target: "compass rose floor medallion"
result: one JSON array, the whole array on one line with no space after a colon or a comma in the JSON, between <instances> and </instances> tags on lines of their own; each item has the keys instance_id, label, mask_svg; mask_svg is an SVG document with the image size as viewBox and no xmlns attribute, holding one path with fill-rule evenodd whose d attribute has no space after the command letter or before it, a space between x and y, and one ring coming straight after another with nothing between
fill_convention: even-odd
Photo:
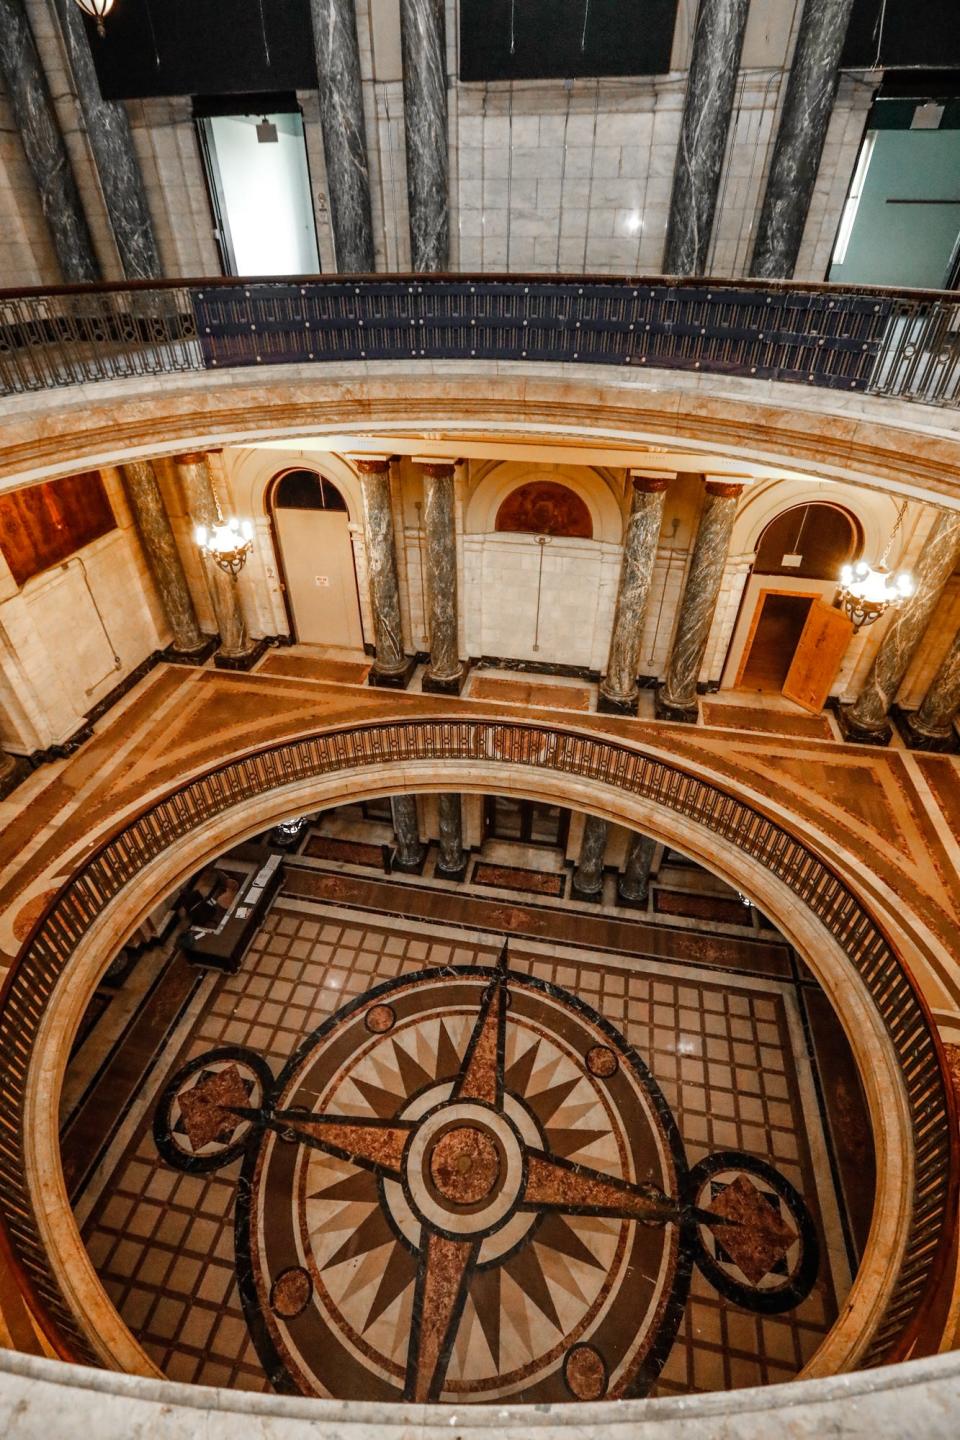
<instances>
[{"instance_id":1,"label":"compass rose floor medallion","mask_svg":"<svg viewBox=\"0 0 960 1440\"><path fill-rule=\"evenodd\" d=\"M672 1346L687 1298L692 1264L729 1290L735 1270L739 1303L771 1306L785 1286L793 1303L817 1276L816 1238L800 1198L771 1171L734 1152L689 1173L673 1115L644 1062L613 1026L573 995L539 978L507 972L504 955L499 966L430 970L389 981L338 1011L302 1045L273 1083L248 1051L199 1057L172 1079L155 1114L156 1141L167 1162L188 1171L245 1153L236 1206L236 1267L246 1318L264 1369L275 1390L345 1399L549 1403L642 1395L651 1388Z\"/></svg>"}]
</instances>

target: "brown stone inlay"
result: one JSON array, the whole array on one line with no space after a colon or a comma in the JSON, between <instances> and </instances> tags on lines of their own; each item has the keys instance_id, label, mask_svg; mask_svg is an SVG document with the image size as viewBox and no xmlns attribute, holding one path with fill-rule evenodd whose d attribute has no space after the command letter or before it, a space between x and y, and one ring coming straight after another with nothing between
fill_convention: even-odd
<instances>
[{"instance_id":1,"label":"brown stone inlay","mask_svg":"<svg viewBox=\"0 0 960 1440\"><path fill-rule=\"evenodd\" d=\"M752 1284L757 1285L786 1254L797 1238L797 1232L785 1223L781 1215L745 1176L741 1175L710 1203L709 1210L736 1224L729 1226L717 1225L713 1227L723 1248Z\"/></svg>"},{"instance_id":2,"label":"brown stone inlay","mask_svg":"<svg viewBox=\"0 0 960 1440\"><path fill-rule=\"evenodd\" d=\"M291 1319L300 1314L309 1302L312 1292L312 1282L309 1273L301 1267L297 1266L286 1270L275 1280L270 1293L270 1305L275 1314L286 1319Z\"/></svg>"},{"instance_id":3,"label":"brown stone inlay","mask_svg":"<svg viewBox=\"0 0 960 1440\"><path fill-rule=\"evenodd\" d=\"M615 1213L619 1217L646 1221L664 1209L664 1203L652 1190L648 1193L617 1184L613 1178L582 1168L571 1168L555 1163L548 1157L528 1154L528 1171L523 1200L524 1207L539 1206L592 1209Z\"/></svg>"},{"instance_id":4,"label":"brown stone inlay","mask_svg":"<svg viewBox=\"0 0 960 1440\"><path fill-rule=\"evenodd\" d=\"M593 1047L587 1052L586 1061L587 1067L590 1073L600 1078L609 1078L618 1070L618 1061L616 1055L609 1047L598 1045Z\"/></svg>"},{"instance_id":5,"label":"brown stone inlay","mask_svg":"<svg viewBox=\"0 0 960 1440\"><path fill-rule=\"evenodd\" d=\"M363 842L319 835L309 837L303 853L311 858L326 859L383 869L383 853L380 847Z\"/></svg>"},{"instance_id":6,"label":"brown stone inlay","mask_svg":"<svg viewBox=\"0 0 960 1440\"><path fill-rule=\"evenodd\" d=\"M486 1198L496 1185L500 1171L500 1157L497 1146L487 1134L473 1126L460 1126L441 1135L432 1148L429 1159L430 1176L436 1189L444 1199L457 1206L471 1206Z\"/></svg>"},{"instance_id":7,"label":"brown stone inlay","mask_svg":"<svg viewBox=\"0 0 960 1440\"><path fill-rule=\"evenodd\" d=\"M345 1121L304 1120L294 1119L289 1124L290 1131L311 1136L323 1149L348 1156L356 1163L365 1163L392 1173L399 1173L402 1155L410 1133L407 1126L367 1125Z\"/></svg>"},{"instance_id":8,"label":"brown stone inlay","mask_svg":"<svg viewBox=\"0 0 960 1440\"><path fill-rule=\"evenodd\" d=\"M654 893L654 908L655 912L692 918L717 921L726 924L750 926L749 909L737 901L706 895L662 890L658 888Z\"/></svg>"},{"instance_id":9,"label":"brown stone inlay","mask_svg":"<svg viewBox=\"0 0 960 1440\"><path fill-rule=\"evenodd\" d=\"M239 1117L226 1107L245 1106L248 1102L248 1092L237 1066L233 1064L202 1081L192 1088L181 1092L178 1097L184 1127L192 1147L197 1150L212 1142L228 1138L240 1123Z\"/></svg>"},{"instance_id":10,"label":"brown stone inlay","mask_svg":"<svg viewBox=\"0 0 960 1440\"><path fill-rule=\"evenodd\" d=\"M585 1401L597 1400L605 1393L607 1385L607 1370L602 1358L594 1348L588 1345L577 1345L570 1350L564 1362L564 1376L569 1389L577 1399Z\"/></svg>"},{"instance_id":11,"label":"brown stone inlay","mask_svg":"<svg viewBox=\"0 0 960 1440\"><path fill-rule=\"evenodd\" d=\"M532 893L556 896L563 896L564 876L517 867L494 865L483 862L477 862L474 867L471 879L474 884L484 886L528 891Z\"/></svg>"},{"instance_id":12,"label":"brown stone inlay","mask_svg":"<svg viewBox=\"0 0 960 1440\"><path fill-rule=\"evenodd\" d=\"M373 1033L381 1034L388 1032L395 1025L396 1015L392 1007L388 1005L375 1005L368 1010L365 1019L366 1028Z\"/></svg>"},{"instance_id":13,"label":"brown stone inlay","mask_svg":"<svg viewBox=\"0 0 960 1440\"><path fill-rule=\"evenodd\" d=\"M469 698L507 702L543 708L553 708L586 712L590 710L591 692L587 687L529 682L479 674L473 677L470 687Z\"/></svg>"},{"instance_id":14,"label":"brown stone inlay","mask_svg":"<svg viewBox=\"0 0 960 1440\"><path fill-rule=\"evenodd\" d=\"M712 702L705 699L700 702L704 724L721 728L731 728L745 730L755 733L781 735L814 740L833 741L835 737L826 716L795 714L768 709L761 706L745 706Z\"/></svg>"},{"instance_id":15,"label":"brown stone inlay","mask_svg":"<svg viewBox=\"0 0 960 1440\"><path fill-rule=\"evenodd\" d=\"M265 657L258 667L257 674L307 681L345 685L364 685L370 669L370 662L324 659L281 651L272 653Z\"/></svg>"}]
</instances>

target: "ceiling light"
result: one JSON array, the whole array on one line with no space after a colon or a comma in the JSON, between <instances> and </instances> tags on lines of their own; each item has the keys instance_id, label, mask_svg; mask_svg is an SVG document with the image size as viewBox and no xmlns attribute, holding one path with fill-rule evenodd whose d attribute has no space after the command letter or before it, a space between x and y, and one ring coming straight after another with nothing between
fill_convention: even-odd
<instances>
[{"instance_id":1,"label":"ceiling light","mask_svg":"<svg viewBox=\"0 0 960 1440\"><path fill-rule=\"evenodd\" d=\"M637 234L642 228L642 219L639 211L633 210L626 218L624 223L627 233L632 234Z\"/></svg>"},{"instance_id":2,"label":"ceiling light","mask_svg":"<svg viewBox=\"0 0 960 1440\"><path fill-rule=\"evenodd\" d=\"M106 33L103 21L113 8L114 0L75 0L84 13L96 21L97 31L100 36L104 37Z\"/></svg>"},{"instance_id":3,"label":"ceiling light","mask_svg":"<svg viewBox=\"0 0 960 1440\"><path fill-rule=\"evenodd\" d=\"M211 560L220 568L231 575L235 582L253 546L253 527L249 520L240 521L233 516L226 523L218 513L218 523L212 526L197 525L195 531L196 542L205 558Z\"/></svg>"},{"instance_id":4,"label":"ceiling light","mask_svg":"<svg viewBox=\"0 0 960 1440\"><path fill-rule=\"evenodd\" d=\"M907 502L903 502L889 539L877 565L873 566L862 560L842 567L839 579L839 603L853 623L855 633L861 628L874 622L890 608L897 608L915 593L915 581L909 572L891 573L885 563L902 523Z\"/></svg>"}]
</instances>

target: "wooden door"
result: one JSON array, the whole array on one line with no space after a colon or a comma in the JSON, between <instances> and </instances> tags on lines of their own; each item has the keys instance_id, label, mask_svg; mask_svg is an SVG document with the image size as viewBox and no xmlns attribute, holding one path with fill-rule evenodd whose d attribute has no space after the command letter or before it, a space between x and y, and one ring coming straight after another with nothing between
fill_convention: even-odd
<instances>
[{"instance_id":1,"label":"wooden door","mask_svg":"<svg viewBox=\"0 0 960 1440\"><path fill-rule=\"evenodd\" d=\"M819 714L828 696L853 632L853 624L845 614L817 599L812 603L781 693L808 711Z\"/></svg>"},{"instance_id":2,"label":"wooden door","mask_svg":"<svg viewBox=\"0 0 960 1440\"><path fill-rule=\"evenodd\" d=\"M360 650L363 644L359 605L347 514L343 512L281 508L276 511L275 519L297 639L301 644L315 644Z\"/></svg>"}]
</instances>

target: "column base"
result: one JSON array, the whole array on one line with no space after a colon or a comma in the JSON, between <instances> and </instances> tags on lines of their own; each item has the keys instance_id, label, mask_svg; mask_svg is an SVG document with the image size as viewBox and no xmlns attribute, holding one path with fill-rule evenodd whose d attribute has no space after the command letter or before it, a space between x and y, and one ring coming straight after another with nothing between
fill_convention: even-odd
<instances>
[{"instance_id":1,"label":"column base","mask_svg":"<svg viewBox=\"0 0 960 1440\"><path fill-rule=\"evenodd\" d=\"M696 724L699 718L699 707L696 700L689 706L671 704L663 698L663 686L656 690L655 701L655 714L657 719L669 721L677 723Z\"/></svg>"},{"instance_id":2,"label":"column base","mask_svg":"<svg viewBox=\"0 0 960 1440\"><path fill-rule=\"evenodd\" d=\"M469 854L464 851L462 862L457 868L451 870L442 867L438 858L434 868L434 877L442 880L459 883L465 881L469 863Z\"/></svg>"},{"instance_id":3,"label":"column base","mask_svg":"<svg viewBox=\"0 0 960 1440\"><path fill-rule=\"evenodd\" d=\"M186 666L202 666L216 651L220 643L220 635L214 634L205 637L203 644L194 650L178 650L172 644L161 652L162 659L168 663Z\"/></svg>"},{"instance_id":4,"label":"column base","mask_svg":"<svg viewBox=\"0 0 960 1440\"><path fill-rule=\"evenodd\" d=\"M378 671L375 663L368 672L367 682L369 686L381 688L407 689L418 663L416 656L405 657L405 664L403 668L397 671Z\"/></svg>"},{"instance_id":5,"label":"column base","mask_svg":"<svg viewBox=\"0 0 960 1440\"><path fill-rule=\"evenodd\" d=\"M623 907L638 910L646 911L648 907L649 895L649 890L646 891L642 897L633 897L625 895L618 884L617 891L617 905Z\"/></svg>"},{"instance_id":6,"label":"column base","mask_svg":"<svg viewBox=\"0 0 960 1440\"><path fill-rule=\"evenodd\" d=\"M592 891L583 890L577 883L575 874L571 877L570 898L578 901L598 904L602 902L603 896L603 887L602 880L599 889Z\"/></svg>"},{"instance_id":7,"label":"column base","mask_svg":"<svg viewBox=\"0 0 960 1440\"><path fill-rule=\"evenodd\" d=\"M391 870L412 875L422 875L427 853L426 845L421 845L421 852L418 861L404 861L399 858L397 851L393 850L391 865Z\"/></svg>"},{"instance_id":8,"label":"column base","mask_svg":"<svg viewBox=\"0 0 960 1440\"><path fill-rule=\"evenodd\" d=\"M0 773L0 800L4 799L33 772L34 767L24 756L8 755L7 757L12 763Z\"/></svg>"},{"instance_id":9,"label":"column base","mask_svg":"<svg viewBox=\"0 0 960 1440\"><path fill-rule=\"evenodd\" d=\"M214 657L215 668L234 671L249 671L259 660L270 646L270 641L266 637L253 642L251 648L237 655L229 655L218 651Z\"/></svg>"},{"instance_id":10,"label":"column base","mask_svg":"<svg viewBox=\"0 0 960 1440\"><path fill-rule=\"evenodd\" d=\"M836 708L836 717L843 739L849 743L862 744L884 747L888 745L894 734L892 726L887 719L879 729L869 729L858 724L851 717L852 705L841 705Z\"/></svg>"},{"instance_id":11,"label":"column base","mask_svg":"<svg viewBox=\"0 0 960 1440\"><path fill-rule=\"evenodd\" d=\"M428 669L424 675L421 684L422 692L427 693L459 696L462 692L470 671L470 662L463 662L459 674L451 677L435 677Z\"/></svg>"},{"instance_id":12,"label":"column base","mask_svg":"<svg viewBox=\"0 0 960 1440\"><path fill-rule=\"evenodd\" d=\"M632 697L620 697L607 694L601 687L599 693L597 707L597 713L604 713L637 716L639 701L639 692L635 691Z\"/></svg>"},{"instance_id":13,"label":"column base","mask_svg":"<svg viewBox=\"0 0 960 1440\"><path fill-rule=\"evenodd\" d=\"M948 732L941 734L929 734L916 728L913 722L914 712L904 711L898 706L893 706L892 713L905 743L909 749L948 754L960 752L960 739L957 735L955 726L951 725Z\"/></svg>"}]
</instances>

